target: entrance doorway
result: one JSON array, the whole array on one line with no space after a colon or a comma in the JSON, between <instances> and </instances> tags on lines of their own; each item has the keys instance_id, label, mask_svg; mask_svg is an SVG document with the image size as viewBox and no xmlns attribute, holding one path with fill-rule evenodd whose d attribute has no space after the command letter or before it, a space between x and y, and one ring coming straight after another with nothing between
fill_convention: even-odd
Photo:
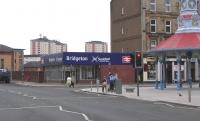
<instances>
[{"instance_id":1,"label":"entrance doorway","mask_svg":"<svg viewBox=\"0 0 200 121\"><path fill-rule=\"evenodd\" d=\"M66 81L68 77L72 77L71 76L70 72L71 73L70 71L66 71L65 74L65 79Z\"/></svg>"},{"instance_id":2,"label":"entrance doorway","mask_svg":"<svg viewBox=\"0 0 200 121\"><path fill-rule=\"evenodd\" d=\"M166 79L166 82L169 83L173 83L172 78L172 62L170 61L169 60L166 64L166 77L165 75Z\"/></svg>"}]
</instances>

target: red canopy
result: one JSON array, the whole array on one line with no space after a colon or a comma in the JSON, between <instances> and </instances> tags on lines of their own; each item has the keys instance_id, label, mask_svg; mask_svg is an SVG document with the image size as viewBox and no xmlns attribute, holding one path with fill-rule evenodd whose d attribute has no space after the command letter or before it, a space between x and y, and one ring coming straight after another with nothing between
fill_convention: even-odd
<instances>
[{"instance_id":1,"label":"red canopy","mask_svg":"<svg viewBox=\"0 0 200 121\"><path fill-rule=\"evenodd\" d=\"M193 49L200 49L200 33L178 33L174 35L169 38L168 39L161 42L160 42L156 48L150 51L157 51L172 50L178 50Z\"/></svg>"}]
</instances>

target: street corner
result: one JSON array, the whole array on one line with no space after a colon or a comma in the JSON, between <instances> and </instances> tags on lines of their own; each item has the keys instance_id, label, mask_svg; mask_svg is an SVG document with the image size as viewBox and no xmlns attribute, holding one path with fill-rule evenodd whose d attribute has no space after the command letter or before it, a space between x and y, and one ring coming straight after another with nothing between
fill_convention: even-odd
<instances>
[{"instance_id":1,"label":"street corner","mask_svg":"<svg viewBox=\"0 0 200 121\"><path fill-rule=\"evenodd\" d=\"M121 97L125 97L125 96L121 94L117 94L114 92L103 92L100 90L98 90L95 88L90 89L92 88L83 88L85 89L80 89L81 93L82 92L93 94L101 95L114 96Z\"/></svg>"}]
</instances>

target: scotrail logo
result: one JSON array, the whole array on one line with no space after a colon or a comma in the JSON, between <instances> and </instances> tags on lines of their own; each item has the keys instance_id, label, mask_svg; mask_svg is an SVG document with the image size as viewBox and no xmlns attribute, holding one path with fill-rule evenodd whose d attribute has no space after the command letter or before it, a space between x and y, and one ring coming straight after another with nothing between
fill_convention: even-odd
<instances>
[{"instance_id":1,"label":"scotrail logo","mask_svg":"<svg viewBox=\"0 0 200 121\"><path fill-rule=\"evenodd\" d=\"M97 57L92 56L92 62L97 63L97 62L102 63L109 63L111 61L110 57L103 57L103 58L96 56Z\"/></svg>"},{"instance_id":2,"label":"scotrail logo","mask_svg":"<svg viewBox=\"0 0 200 121\"><path fill-rule=\"evenodd\" d=\"M93 57L92 55L92 62L98 62L98 55L97 57Z\"/></svg>"}]
</instances>

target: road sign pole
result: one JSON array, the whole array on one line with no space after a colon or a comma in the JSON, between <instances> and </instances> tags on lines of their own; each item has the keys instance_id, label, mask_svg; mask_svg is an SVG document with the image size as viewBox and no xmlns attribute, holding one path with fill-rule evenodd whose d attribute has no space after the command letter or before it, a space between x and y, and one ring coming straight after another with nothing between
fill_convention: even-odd
<instances>
[{"instance_id":1,"label":"road sign pole","mask_svg":"<svg viewBox=\"0 0 200 121\"><path fill-rule=\"evenodd\" d=\"M140 93L139 92L139 85L140 87L139 83L139 79L140 77L139 72L139 68L136 68L135 71L136 71L136 75L137 87L137 95L138 97Z\"/></svg>"},{"instance_id":2,"label":"road sign pole","mask_svg":"<svg viewBox=\"0 0 200 121\"><path fill-rule=\"evenodd\" d=\"M139 96L139 81L138 77L139 77L138 73L138 69L137 71L137 96Z\"/></svg>"}]
</instances>

